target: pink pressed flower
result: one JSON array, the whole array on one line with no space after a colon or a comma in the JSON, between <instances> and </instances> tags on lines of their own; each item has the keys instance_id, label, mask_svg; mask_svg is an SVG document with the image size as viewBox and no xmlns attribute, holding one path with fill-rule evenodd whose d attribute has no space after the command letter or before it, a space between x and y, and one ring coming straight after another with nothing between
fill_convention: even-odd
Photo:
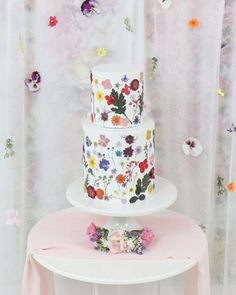
<instances>
[{"instance_id":1,"label":"pink pressed flower","mask_svg":"<svg viewBox=\"0 0 236 295\"><path fill-rule=\"evenodd\" d=\"M100 135L98 142L99 145L105 147L107 146L110 141L105 135Z\"/></svg>"},{"instance_id":2,"label":"pink pressed flower","mask_svg":"<svg viewBox=\"0 0 236 295\"><path fill-rule=\"evenodd\" d=\"M129 87L126 83L125 85L122 89L121 92L126 95L129 95L130 93L130 85Z\"/></svg>"},{"instance_id":3,"label":"pink pressed flower","mask_svg":"<svg viewBox=\"0 0 236 295\"><path fill-rule=\"evenodd\" d=\"M154 235L151 229L145 228L144 229L140 237L141 237L143 245L145 246L143 247L146 247L151 243L154 238Z\"/></svg>"},{"instance_id":4,"label":"pink pressed flower","mask_svg":"<svg viewBox=\"0 0 236 295\"><path fill-rule=\"evenodd\" d=\"M122 230L114 230L110 232L108 236L108 241L110 252L116 254L129 251L128 250L128 246L127 242L124 238L124 234Z\"/></svg>"},{"instance_id":5,"label":"pink pressed flower","mask_svg":"<svg viewBox=\"0 0 236 295\"><path fill-rule=\"evenodd\" d=\"M119 124L123 127L127 127L129 124L129 120L126 118L121 118L121 123Z\"/></svg>"},{"instance_id":6,"label":"pink pressed flower","mask_svg":"<svg viewBox=\"0 0 236 295\"><path fill-rule=\"evenodd\" d=\"M92 223L88 226L87 231L87 235L90 235L88 236L95 234L96 232L96 225L93 223Z\"/></svg>"},{"instance_id":7,"label":"pink pressed flower","mask_svg":"<svg viewBox=\"0 0 236 295\"><path fill-rule=\"evenodd\" d=\"M104 89L111 89L112 87L112 85L109 79L105 79L107 80L102 81L102 86L103 84Z\"/></svg>"}]
</instances>

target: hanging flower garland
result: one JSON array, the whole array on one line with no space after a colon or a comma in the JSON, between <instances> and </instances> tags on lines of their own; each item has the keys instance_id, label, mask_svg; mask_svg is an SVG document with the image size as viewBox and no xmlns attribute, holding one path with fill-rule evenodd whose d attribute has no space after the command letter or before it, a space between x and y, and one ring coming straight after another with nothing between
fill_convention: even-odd
<instances>
[{"instance_id":1,"label":"hanging flower garland","mask_svg":"<svg viewBox=\"0 0 236 295\"><path fill-rule=\"evenodd\" d=\"M198 19L197 18L193 18L188 21L188 25L190 29L194 29L198 28L200 23Z\"/></svg>"},{"instance_id":2,"label":"hanging flower garland","mask_svg":"<svg viewBox=\"0 0 236 295\"><path fill-rule=\"evenodd\" d=\"M8 158L13 156L15 153L14 149L13 148L13 140L11 138L7 138L5 144L5 151L4 158Z\"/></svg>"},{"instance_id":3,"label":"hanging flower garland","mask_svg":"<svg viewBox=\"0 0 236 295\"><path fill-rule=\"evenodd\" d=\"M183 144L182 147L184 154L188 156L190 155L191 156L195 157L200 156L203 150L202 146L199 140L195 138L191 137L190 137L186 139Z\"/></svg>"},{"instance_id":4,"label":"hanging flower garland","mask_svg":"<svg viewBox=\"0 0 236 295\"><path fill-rule=\"evenodd\" d=\"M6 225L16 225L18 228L22 222L21 217L20 219L19 212L17 210L13 209L10 209L6 211Z\"/></svg>"},{"instance_id":5,"label":"hanging flower garland","mask_svg":"<svg viewBox=\"0 0 236 295\"><path fill-rule=\"evenodd\" d=\"M83 2L81 6L81 11L83 14L84 15L88 17L92 16L95 13L99 14L98 3L96 0L87 0L83 1Z\"/></svg>"},{"instance_id":6,"label":"hanging flower garland","mask_svg":"<svg viewBox=\"0 0 236 295\"><path fill-rule=\"evenodd\" d=\"M126 17L124 20L125 29L129 32L133 32L132 25L131 27L131 22L129 17Z\"/></svg>"},{"instance_id":7,"label":"hanging flower garland","mask_svg":"<svg viewBox=\"0 0 236 295\"><path fill-rule=\"evenodd\" d=\"M31 77L26 79L25 80L25 84L30 92L35 92L39 91L40 87L41 77L38 71L34 71L33 73L32 71Z\"/></svg>"},{"instance_id":8,"label":"hanging flower garland","mask_svg":"<svg viewBox=\"0 0 236 295\"><path fill-rule=\"evenodd\" d=\"M57 16L51 16L50 15L49 20L48 26L53 27L55 27L57 25L58 21L56 17Z\"/></svg>"},{"instance_id":9,"label":"hanging flower garland","mask_svg":"<svg viewBox=\"0 0 236 295\"><path fill-rule=\"evenodd\" d=\"M235 126L233 122L231 126L229 129L226 130L230 133L236 133L236 124Z\"/></svg>"}]
</instances>

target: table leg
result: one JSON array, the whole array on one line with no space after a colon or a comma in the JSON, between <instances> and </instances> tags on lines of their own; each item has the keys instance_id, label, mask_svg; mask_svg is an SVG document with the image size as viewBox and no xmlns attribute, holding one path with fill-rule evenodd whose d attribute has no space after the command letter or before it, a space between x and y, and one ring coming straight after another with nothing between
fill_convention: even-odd
<instances>
[{"instance_id":1,"label":"table leg","mask_svg":"<svg viewBox=\"0 0 236 295\"><path fill-rule=\"evenodd\" d=\"M160 282L158 280L157 285L157 293L155 294L160 295L161 294L160 291L161 291L160 288Z\"/></svg>"},{"instance_id":2,"label":"table leg","mask_svg":"<svg viewBox=\"0 0 236 295\"><path fill-rule=\"evenodd\" d=\"M93 284L93 295L98 295L98 285L97 284Z\"/></svg>"}]
</instances>

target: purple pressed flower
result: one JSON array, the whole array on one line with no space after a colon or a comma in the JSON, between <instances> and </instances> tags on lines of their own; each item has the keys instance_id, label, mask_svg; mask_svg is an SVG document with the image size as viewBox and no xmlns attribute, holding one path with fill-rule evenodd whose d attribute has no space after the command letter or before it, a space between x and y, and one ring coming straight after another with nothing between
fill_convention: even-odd
<instances>
[{"instance_id":1,"label":"purple pressed flower","mask_svg":"<svg viewBox=\"0 0 236 295\"><path fill-rule=\"evenodd\" d=\"M104 159L102 159L99 164L99 167L105 171L107 171L109 168L110 162L108 160Z\"/></svg>"},{"instance_id":2,"label":"purple pressed flower","mask_svg":"<svg viewBox=\"0 0 236 295\"><path fill-rule=\"evenodd\" d=\"M108 113L107 112L103 112L102 114L101 112L101 120L103 121L107 121L108 119Z\"/></svg>"},{"instance_id":3,"label":"purple pressed flower","mask_svg":"<svg viewBox=\"0 0 236 295\"><path fill-rule=\"evenodd\" d=\"M90 151L87 151L86 154L86 155L88 159L91 155Z\"/></svg>"},{"instance_id":4,"label":"purple pressed flower","mask_svg":"<svg viewBox=\"0 0 236 295\"><path fill-rule=\"evenodd\" d=\"M123 153L125 157L132 157L134 151L132 147L132 146L129 147L123 150Z\"/></svg>"},{"instance_id":5,"label":"purple pressed flower","mask_svg":"<svg viewBox=\"0 0 236 295\"><path fill-rule=\"evenodd\" d=\"M135 149L135 154L138 155L141 153L142 149L142 147L141 146L137 146Z\"/></svg>"},{"instance_id":6,"label":"purple pressed flower","mask_svg":"<svg viewBox=\"0 0 236 295\"><path fill-rule=\"evenodd\" d=\"M134 124L136 125L141 122L140 121L140 120L138 116L135 116L134 120Z\"/></svg>"},{"instance_id":7,"label":"purple pressed flower","mask_svg":"<svg viewBox=\"0 0 236 295\"><path fill-rule=\"evenodd\" d=\"M129 80L125 74L121 79L122 82L127 82Z\"/></svg>"},{"instance_id":8,"label":"purple pressed flower","mask_svg":"<svg viewBox=\"0 0 236 295\"><path fill-rule=\"evenodd\" d=\"M86 136L86 140L85 138L86 144L88 147L92 145L92 142L88 136Z\"/></svg>"},{"instance_id":9,"label":"purple pressed flower","mask_svg":"<svg viewBox=\"0 0 236 295\"><path fill-rule=\"evenodd\" d=\"M130 135L126 136L125 139L126 143L131 144L134 142L134 136Z\"/></svg>"},{"instance_id":10,"label":"purple pressed flower","mask_svg":"<svg viewBox=\"0 0 236 295\"><path fill-rule=\"evenodd\" d=\"M33 73L32 71L31 78L35 83L40 83L41 82L41 78L39 72L35 71Z\"/></svg>"},{"instance_id":11,"label":"purple pressed flower","mask_svg":"<svg viewBox=\"0 0 236 295\"><path fill-rule=\"evenodd\" d=\"M27 89L31 92L36 92L40 89L40 85L41 79L39 72L35 71L33 73L32 71L31 78L25 79L25 85L29 88Z\"/></svg>"},{"instance_id":12,"label":"purple pressed flower","mask_svg":"<svg viewBox=\"0 0 236 295\"><path fill-rule=\"evenodd\" d=\"M114 167L111 171L112 174L115 175L117 171L116 167L115 169Z\"/></svg>"},{"instance_id":13,"label":"purple pressed flower","mask_svg":"<svg viewBox=\"0 0 236 295\"><path fill-rule=\"evenodd\" d=\"M98 232L96 232L94 233L89 236L90 240L90 241L94 242L99 240L101 238L101 234Z\"/></svg>"},{"instance_id":14,"label":"purple pressed flower","mask_svg":"<svg viewBox=\"0 0 236 295\"><path fill-rule=\"evenodd\" d=\"M90 16L94 13L94 12L99 13L98 9L97 8L98 4L96 0L86 0L82 3L81 8L81 10L84 15L89 17Z\"/></svg>"},{"instance_id":15,"label":"purple pressed flower","mask_svg":"<svg viewBox=\"0 0 236 295\"><path fill-rule=\"evenodd\" d=\"M233 122L231 126L229 129L226 130L231 133L233 132L236 132L236 124L235 126Z\"/></svg>"}]
</instances>

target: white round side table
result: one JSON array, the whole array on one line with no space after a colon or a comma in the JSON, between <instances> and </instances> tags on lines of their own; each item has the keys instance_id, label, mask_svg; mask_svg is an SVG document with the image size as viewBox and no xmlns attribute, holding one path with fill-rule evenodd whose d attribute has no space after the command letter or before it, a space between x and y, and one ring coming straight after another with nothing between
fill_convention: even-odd
<instances>
[{"instance_id":1,"label":"white round side table","mask_svg":"<svg viewBox=\"0 0 236 295\"><path fill-rule=\"evenodd\" d=\"M140 284L153 282L157 282L158 295L160 293L160 281L169 278L179 275L194 267L197 263L197 261L192 259L179 259L157 260L152 261L148 260L101 260L71 259L45 255L39 254L34 254L33 257L36 261L44 267L52 272L71 279L94 284L94 295L98 294L98 284L117 285L123 285Z\"/></svg>"}]
</instances>

